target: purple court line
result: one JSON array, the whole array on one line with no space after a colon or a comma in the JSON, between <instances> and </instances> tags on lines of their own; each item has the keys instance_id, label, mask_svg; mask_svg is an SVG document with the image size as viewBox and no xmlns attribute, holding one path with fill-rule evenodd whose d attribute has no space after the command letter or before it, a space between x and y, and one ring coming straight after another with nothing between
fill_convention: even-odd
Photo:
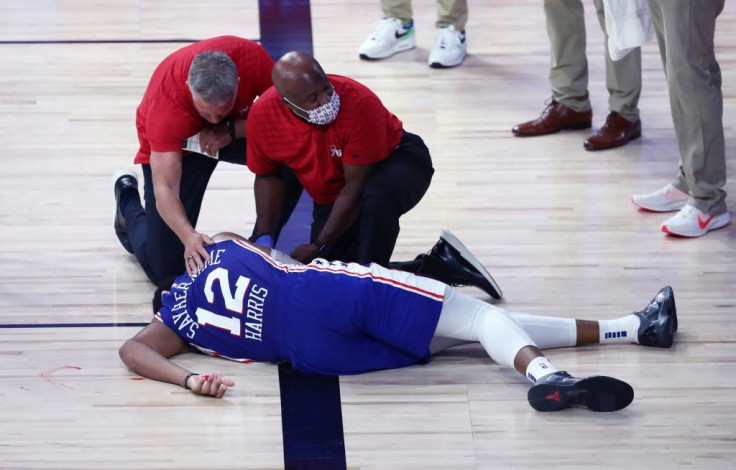
<instances>
[{"instance_id":1,"label":"purple court line","mask_svg":"<svg viewBox=\"0 0 736 470\"><path fill-rule=\"evenodd\" d=\"M312 376L293 370L289 364L279 364L279 370L284 460L284 469L346 470L346 464L339 381L339 377ZM311 12L310 0L259 0L259 17L262 45L275 61L285 53L296 49L313 55ZM302 196L279 237L277 248L284 248L288 251L299 244L309 242L312 206L312 199L304 191Z\"/></svg>"}]
</instances>

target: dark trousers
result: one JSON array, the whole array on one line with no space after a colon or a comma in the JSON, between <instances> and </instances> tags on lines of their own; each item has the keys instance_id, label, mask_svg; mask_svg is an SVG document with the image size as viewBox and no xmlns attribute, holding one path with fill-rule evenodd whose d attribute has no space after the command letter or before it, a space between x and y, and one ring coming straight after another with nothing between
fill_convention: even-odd
<instances>
[{"instance_id":1,"label":"dark trousers","mask_svg":"<svg viewBox=\"0 0 736 470\"><path fill-rule=\"evenodd\" d=\"M121 200L121 209L125 218L129 238L137 260L151 281L157 285L185 272L183 254L185 248L175 233L170 229L157 210L150 165L143 163L145 210L138 196ZM206 189L211 176L219 161L223 161L244 165L246 161L246 139L239 139L220 150L218 160L199 154L193 154L183 157L179 197L189 221L194 228L196 225ZM300 197L302 190L301 185L291 171L285 171L284 177L286 186L285 200L274 231L274 238L277 238L281 227L286 223Z\"/></svg>"},{"instance_id":2,"label":"dark trousers","mask_svg":"<svg viewBox=\"0 0 736 470\"><path fill-rule=\"evenodd\" d=\"M366 264L373 262L387 267L400 231L399 219L419 202L428 189L434 171L428 149L420 137L404 131L404 136L397 147L388 157L378 164L366 183L360 199L357 219L339 239L329 247L325 255L327 259ZM314 241L322 230L332 210L332 205L322 205L314 204L310 242Z\"/></svg>"}]
</instances>

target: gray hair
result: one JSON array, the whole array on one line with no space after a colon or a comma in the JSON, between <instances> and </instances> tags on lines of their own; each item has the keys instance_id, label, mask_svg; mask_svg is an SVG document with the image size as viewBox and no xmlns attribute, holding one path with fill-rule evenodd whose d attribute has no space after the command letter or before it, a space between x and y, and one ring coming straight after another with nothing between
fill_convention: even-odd
<instances>
[{"instance_id":1,"label":"gray hair","mask_svg":"<svg viewBox=\"0 0 736 470\"><path fill-rule=\"evenodd\" d=\"M201 97L205 102L213 104L221 104L229 101L236 96L238 84L238 70L233 61L224 52L216 51L205 51L196 55L189 69L188 80L190 89Z\"/></svg>"}]
</instances>

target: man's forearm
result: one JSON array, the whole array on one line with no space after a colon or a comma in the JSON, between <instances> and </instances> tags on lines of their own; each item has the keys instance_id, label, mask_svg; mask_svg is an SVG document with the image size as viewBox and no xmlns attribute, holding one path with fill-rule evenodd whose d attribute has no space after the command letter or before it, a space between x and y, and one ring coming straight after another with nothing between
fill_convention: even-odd
<instances>
[{"instance_id":1,"label":"man's forearm","mask_svg":"<svg viewBox=\"0 0 736 470\"><path fill-rule=\"evenodd\" d=\"M246 119L234 119L233 122L234 130L236 138L245 138L246 136Z\"/></svg>"},{"instance_id":2,"label":"man's forearm","mask_svg":"<svg viewBox=\"0 0 736 470\"><path fill-rule=\"evenodd\" d=\"M161 217L183 243L186 237L192 233L194 229L188 219L183 206L179 198L167 189L156 191L156 207Z\"/></svg>"},{"instance_id":3,"label":"man's forearm","mask_svg":"<svg viewBox=\"0 0 736 470\"><path fill-rule=\"evenodd\" d=\"M131 370L140 375L149 379L165 382L177 385L183 385L183 382L189 371L180 367L172 362L160 353L147 345L134 339L131 339L126 341L119 351L120 358Z\"/></svg>"},{"instance_id":4,"label":"man's forearm","mask_svg":"<svg viewBox=\"0 0 736 470\"><path fill-rule=\"evenodd\" d=\"M336 200L333 206L329 216L323 228L317 238L324 244L331 245L353 224L357 217L358 213L358 201L359 195L345 194L341 193Z\"/></svg>"},{"instance_id":5,"label":"man's forearm","mask_svg":"<svg viewBox=\"0 0 736 470\"><path fill-rule=\"evenodd\" d=\"M254 184L254 193L256 206L257 222L257 231L259 234L272 233L280 210L283 204L284 192L284 184L282 179L277 176L256 176Z\"/></svg>"},{"instance_id":6,"label":"man's forearm","mask_svg":"<svg viewBox=\"0 0 736 470\"><path fill-rule=\"evenodd\" d=\"M319 241L328 245L332 244L351 226L358 216L360 199L367 181L373 172L375 165L344 165L345 184L339 193L334 203L330 214L323 228L318 236Z\"/></svg>"}]
</instances>

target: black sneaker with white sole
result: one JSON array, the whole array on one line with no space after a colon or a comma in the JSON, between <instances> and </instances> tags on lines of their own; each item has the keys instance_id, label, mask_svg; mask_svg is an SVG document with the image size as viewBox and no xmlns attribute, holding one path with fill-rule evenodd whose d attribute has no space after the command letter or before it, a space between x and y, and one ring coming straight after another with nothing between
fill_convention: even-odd
<instances>
[{"instance_id":1,"label":"black sneaker with white sole","mask_svg":"<svg viewBox=\"0 0 736 470\"><path fill-rule=\"evenodd\" d=\"M391 268L405 271L440 281L451 286L474 286L483 290L495 299L500 299L503 295L499 286L477 258L449 231L443 230L439 239L427 254L420 254L413 261L395 262L390 263Z\"/></svg>"},{"instance_id":2,"label":"black sneaker with white sole","mask_svg":"<svg viewBox=\"0 0 736 470\"><path fill-rule=\"evenodd\" d=\"M115 232L118 239L125 250L132 254L134 252L128 236L125 219L120 207L120 198L123 191L130 189L138 190L138 181L136 173L131 170L123 170L116 173L113 177L114 183L115 206L114 226Z\"/></svg>"},{"instance_id":3,"label":"black sneaker with white sole","mask_svg":"<svg viewBox=\"0 0 736 470\"><path fill-rule=\"evenodd\" d=\"M442 230L439 240L429 252L429 256L441 260L446 271L447 283L451 285L473 285L483 290L495 299L501 299L503 294L499 286L482 264L464 245L457 237L447 230Z\"/></svg>"},{"instance_id":4,"label":"black sneaker with white sole","mask_svg":"<svg viewBox=\"0 0 736 470\"><path fill-rule=\"evenodd\" d=\"M528 400L531 406L538 411L555 411L574 406L586 407L592 411L607 412L619 410L626 407L633 401L634 393L633 388L625 382L611 377L601 376L595 376L581 379L572 377L566 372L560 371L541 378L528 390Z\"/></svg>"}]
</instances>

